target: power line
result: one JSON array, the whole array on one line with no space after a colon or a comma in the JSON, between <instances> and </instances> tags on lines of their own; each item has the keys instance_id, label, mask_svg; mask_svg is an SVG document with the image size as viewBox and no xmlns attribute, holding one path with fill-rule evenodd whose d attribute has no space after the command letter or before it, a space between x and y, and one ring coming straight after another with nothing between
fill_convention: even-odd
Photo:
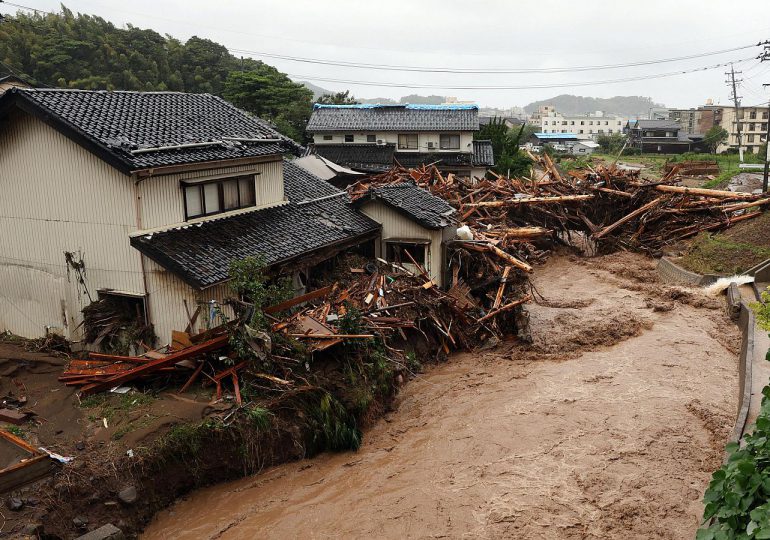
<instances>
[{"instance_id":1,"label":"power line","mask_svg":"<svg viewBox=\"0 0 770 540\"><path fill-rule=\"evenodd\" d=\"M286 74L297 80L306 80L354 85L417 89L473 90L513 90L546 89L585 86L593 86L662 78L720 68L736 63L746 62L756 58L752 57L702 67L659 74L647 75L597 81L550 84L520 85L515 86L501 85L441 85L364 81L319 77L308 75Z\"/></svg>"},{"instance_id":2,"label":"power line","mask_svg":"<svg viewBox=\"0 0 770 540\"><path fill-rule=\"evenodd\" d=\"M375 70L429 73L478 74L540 74L577 72L607 70L675 62L723 54L751 48L761 46L761 42L754 44L707 52L676 57L623 63L551 68L458 68L376 64L358 62L340 61L301 57L243 49L229 48L231 52L239 54L249 54L262 57L285 60L302 63L306 63L339 67Z\"/></svg>"},{"instance_id":3,"label":"power line","mask_svg":"<svg viewBox=\"0 0 770 540\"><path fill-rule=\"evenodd\" d=\"M6 1L7 0L0 0L0 4L4 4L18 8L23 9L29 10L35 12L42 13L50 15L56 15L55 13L26 6Z\"/></svg>"}]
</instances>

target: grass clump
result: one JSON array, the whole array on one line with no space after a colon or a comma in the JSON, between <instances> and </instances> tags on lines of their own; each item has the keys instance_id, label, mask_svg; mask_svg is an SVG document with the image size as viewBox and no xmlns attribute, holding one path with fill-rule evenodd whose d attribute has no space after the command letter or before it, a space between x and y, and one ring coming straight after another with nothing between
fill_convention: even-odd
<instances>
[{"instance_id":1,"label":"grass clump","mask_svg":"<svg viewBox=\"0 0 770 540\"><path fill-rule=\"evenodd\" d=\"M269 430L272 424L274 414L264 407L254 406L248 410L246 414L252 425L259 431L263 432Z\"/></svg>"},{"instance_id":2,"label":"grass clump","mask_svg":"<svg viewBox=\"0 0 770 540\"><path fill-rule=\"evenodd\" d=\"M700 233L693 241L681 261L681 265L691 271L703 274L738 274L769 258L770 258L770 247L756 245L749 242L731 238L723 234Z\"/></svg>"}]
</instances>

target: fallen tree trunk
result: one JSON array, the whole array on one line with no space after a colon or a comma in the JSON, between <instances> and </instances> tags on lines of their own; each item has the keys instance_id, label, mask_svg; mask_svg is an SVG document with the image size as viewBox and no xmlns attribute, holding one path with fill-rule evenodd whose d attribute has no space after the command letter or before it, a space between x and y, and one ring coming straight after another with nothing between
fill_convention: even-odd
<instances>
[{"instance_id":1,"label":"fallen tree trunk","mask_svg":"<svg viewBox=\"0 0 770 540\"><path fill-rule=\"evenodd\" d=\"M692 188L680 186L664 185L658 185L654 187L657 191L683 194L696 195L708 197L721 198L748 199L756 198L756 196L752 194L700 188Z\"/></svg>"},{"instance_id":2,"label":"fallen tree trunk","mask_svg":"<svg viewBox=\"0 0 770 540\"><path fill-rule=\"evenodd\" d=\"M637 209L610 225L604 228L598 232L592 235L594 239L599 239L611 232L620 226L656 206L663 200L663 197L659 197Z\"/></svg>"}]
</instances>

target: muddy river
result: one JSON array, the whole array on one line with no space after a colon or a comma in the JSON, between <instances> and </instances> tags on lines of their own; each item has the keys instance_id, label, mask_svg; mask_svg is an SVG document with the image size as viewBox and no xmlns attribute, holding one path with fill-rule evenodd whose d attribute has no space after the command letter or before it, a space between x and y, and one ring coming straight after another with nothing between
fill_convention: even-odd
<instances>
[{"instance_id":1,"label":"muddy river","mask_svg":"<svg viewBox=\"0 0 770 540\"><path fill-rule=\"evenodd\" d=\"M157 516L144 533L143 539L366 538L693 538L702 510L701 496L713 470L719 465L736 409L738 333L722 313L721 301L657 284L652 262L625 253L586 261L556 257L535 272L534 285L546 299L529 307L535 343L529 350L510 345L491 352L458 355L411 381L400 395L397 409L367 432L359 452L323 456L271 469L260 475L198 491Z\"/></svg>"}]
</instances>

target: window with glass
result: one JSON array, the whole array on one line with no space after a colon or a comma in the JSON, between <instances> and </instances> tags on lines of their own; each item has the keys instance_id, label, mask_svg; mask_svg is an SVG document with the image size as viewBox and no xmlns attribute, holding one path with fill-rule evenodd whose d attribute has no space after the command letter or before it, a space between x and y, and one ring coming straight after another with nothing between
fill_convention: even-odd
<instances>
[{"instance_id":1,"label":"window with glass","mask_svg":"<svg viewBox=\"0 0 770 540\"><path fill-rule=\"evenodd\" d=\"M376 135L374 134L367 134L367 142L370 143L375 143L376 141Z\"/></svg>"},{"instance_id":2,"label":"window with glass","mask_svg":"<svg viewBox=\"0 0 770 540\"><path fill-rule=\"evenodd\" d=\"M324 135L322 140L329 141L333 140L333 135Z\"/></svg>"},{"instance_id":3,"label":"window with glass","mask_svg":"<svg viewBox=\"0 0 770 540\"><path fill-rule=\"evenodd\" d=\"M255 175L247 175L231 178L219 179L214 181L192 184L183 184L185 211L186 219L212 215L232 210L256 206L255 185Z\"/></svg>"},{"instance_id":4,"label":"window with glass","mask_svg":"<svg viewBox=\"0 0 770 540\"><path fill-rule=\"evenodd\" d=\"M399 134L398 139L398 148L404 150L418 150L418 134Z\"/></svg>"},{"instance_id":5,"label":"window with glass","mask_svg":"<svg viewBox=\"0 0 770 540\"><path fill-rule=\"evenodd\" d=\"M439 143L440 149L460 149L460 134L441 134Z\"/></svg>"},{"instance_id":6,"label":"window with glass","mask_svg":"<svg viewBox=\"0 0 770 540\"><path fill-rule=\"evenodd\" d=\"M344 142L349 143L355 142L354 141L354 135L352 134L345 134L344 137Z\"/></svg>"}]
</instances>

